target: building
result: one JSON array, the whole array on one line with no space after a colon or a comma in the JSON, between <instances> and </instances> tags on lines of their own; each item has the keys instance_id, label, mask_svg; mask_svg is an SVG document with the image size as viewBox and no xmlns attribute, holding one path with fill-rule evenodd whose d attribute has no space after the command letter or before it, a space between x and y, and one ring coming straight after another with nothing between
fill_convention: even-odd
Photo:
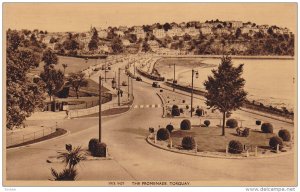
<instances>
[{"instance_id":1,"label":"building","mask_svg":"<svg viewBox=\"0 0 300 192\"><path fill-rule=\"evenodd\" d=\"M131 45L130 41L126 39L122 39L122 42L124 46L128 46Z\"/></svg>"},{"instance_id":2,"label":"building","mask_svg":"<svg viewBox=\"0 0 300 192\"><path fill-rule=\"evenodd\" d=\"M142 38L142 39L146 37L146 33L144 31L142 26L135 26L133 27L134 29L132 33L136 35L138 39L141 38Z\"/></svg>"},{"instance_id":3,"label":"building","mask_svg":"<svg viewBox=\"0 0 300 192\"><path fill-rule=\"evenodd\" d=\"M183 36L184 34L184 32L181 28L177 27L173 27L173 28L167 31L167 33L170 37L179 36Z\"/></svg>"},{"instance_id":4,"label":"building","mask_svg":"<svg viewBox=\"0 0 300 192\"><path fill-rule=\"evenodd\" d=\"M101 30L97 32L99 33L98 34L99 38L107 38L108 32L105 30Z\"/></svg>"},{"instance_id":5,"label":"building","mask_svg":"<svg viewBox=\"0 0 300 192\"><path fill-rule=\"evenodd\" d=\"M164 38L166 35L166 33L164 29L154 29L153 31L153 35L157 38Z\"/></svg>"},{"instance_id":6,"label":"building","mask_svg":"<svg viewBox=\"0 0 300 192\"><path fill-rule=\"evenodd\" d=\"M231 23L232 28L238 28L243 27L243 22L241 21L228 21L229 25Z\"/></svg>"},{"instance_id":7,"label":"building","mask_svg":"<svg viewBox=\"0 0 300 192\"><path fill-rule=\"evenodd\" d=\"M230 34L230 31L226 28L217 28L216 31L217 34Z\"/></svg>"},{"instance_id":8,"label":"building","mask_svg":"<svg viewBox=\"0 0 300 192\"><path fill-rule=\"evenodd\" d=\"M117 30L116 32L115 30L115 34L119 36L119 37L123 37L124 36L124 32L119 30Z\"/></svg>"},{"instance_id":9,"label":"building","mask_svg":"<svg viewBox=\"0 0 300 192\"><path fill-rule=\"evenodd\" d=\"M127 31L128 29L128 27L126 26L119 26L119 30L123 32Z\"/></svg>"},{"instance_id":10,"label":"building","mask_svg":"<svg viewBox=\"0 0 300 192\"><path fill-rule=\"evenodd\" d=\"M201 27L200 30L201 31L203 35L207 35L212 34L212 28L207 26L203 26L205 27Z\"/></svg>"},{"instance_id":11,"label":"building","mask_svg":"<svg viewBox=\"0 0 300 192\"><path fill-rule=\"evenodd\" d=\"M214 25L210 23L201 23L201 28L206 28L207 27L212 28Z\"/></svg>"},{"instance_id":12,"label":"building","mask_svg":"<svg viewBox=\"0 0 300 192\"><path fill-rule=\"evenodd\" d=\"M191 36L196 36L200 34L199 30L194 27L188 27L190 28L185 28L184 32L190 35Z\"/></svg>"}]
</instances>

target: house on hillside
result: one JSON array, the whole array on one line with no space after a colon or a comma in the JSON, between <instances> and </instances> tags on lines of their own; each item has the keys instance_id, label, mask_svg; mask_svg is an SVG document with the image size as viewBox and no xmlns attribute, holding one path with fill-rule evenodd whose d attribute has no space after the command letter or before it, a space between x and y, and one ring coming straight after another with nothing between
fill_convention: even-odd
<instances>
[{"instance_id":1,"label":"house on hillside","mask_svg":"<svg viewBox=\"0 0 300 192\"><path fill-rule=\"evenodd\" d=\"M154 29L153 31L153 35L157 38L164 38L166 35L166 33L164 29Z\"/></svg>"},{"instance_id":2,"label":"house on hillside","mask_svg":"<svg viewBox=\"0 0 300 192\"><path fill-rule=\"evenodd\" d=\"M142 39L146 37L146 33L144 31L142 26L134 26L133 29L134 29L132 33L133 34L135 34L139 40L140 37L141 39L142 37Z\"/></svg>"},{"instance_id":3,"label":"house on hillside","mask_svg":"<svg viewBox=\"0 0 300 192\"><path fill-rule=\"evenodd\" d=\"M167 33L170 37L179 36L183 36L184 34L184 32L181 28L177 27L173 27L173 28L167 31Z\"/></svg>"},{"instance_id":4,"label":"house on hillside","mask_svg":"<svg viewBox=\"0 0 300 192\"><path fill-rule=\"evenodd\" d=\"M205 27L201 27L200 30L201 31L203 35L209 35L213 33L212 30L212 28L208 26L203 26Z\"/></svg>"},{"instance_id":5,"label":"house on hillside","mask_svg":"<svg viewBox=\"0 0 300 192\"><path fill-rule=\"evenodd\" d=\"M200 33L199 29L197 29L194 27L188 27L190 28L185 28L184 32L190 35L191 36L196 36L200 34Z\"/></svg>"}]
</instances>

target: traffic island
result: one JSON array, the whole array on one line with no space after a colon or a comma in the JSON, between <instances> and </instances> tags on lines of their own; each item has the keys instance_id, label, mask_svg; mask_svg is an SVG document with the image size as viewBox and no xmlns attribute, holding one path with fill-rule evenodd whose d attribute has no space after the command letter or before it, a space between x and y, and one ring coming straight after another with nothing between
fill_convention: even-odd
<instances>
[{"instance_id":1,"label":"traffic island","mask_svg":"<svg viewBox=\"0 0 300 192\"><path fill-rule=\"evenodd\" d=\"M283 142L283 146L272 148L269 146L270 138L277 136L273 133L264 133L259 130L250 130L249 136L245 137L237 134L236 129L226 128L226 136L221 136L221 127L193 126L190 130L175 129L170 132L168 127L164 130L162 128L155 132L151 128L150 134L146 139L149 144L164 150L189 155L217 158L240 159L275 157L292 153L293 151L293 141ZM234 142L237 141L237 144Z\"/></svg>"}]
</instances>

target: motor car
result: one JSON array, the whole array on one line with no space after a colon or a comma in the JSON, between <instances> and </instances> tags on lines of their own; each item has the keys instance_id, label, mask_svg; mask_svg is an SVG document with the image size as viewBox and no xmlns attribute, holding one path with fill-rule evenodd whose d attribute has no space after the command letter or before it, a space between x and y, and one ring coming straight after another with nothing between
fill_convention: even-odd
<instances>
[{"instance_id":1,"label":"motor car","mask_svg":"<svg viewBox=\"0 0 300 192\"><path fill-rule=\"evenodd\" d=\"M136 79L136 81L142 81L142 78L139 76L137 76Z\"/></svg>"},{"instance_id":2,"label":"motor car","mask_svg":"<svg viewBox=\"0 0 300 192\"><path fill-rule=\"evenodd\" d=\"M151 87L160 88L160 86L158 82L153 82L152 85L153 86Z\"/></svg>"},{"instance_id":3,"label":"motor car","mask_svg":"<svg viewBox=\"0 0 300 192\"><path fill-rule=\"evenodd\" d=\"M123 81L122 84L122 86L127 86L127 82L125 81Z\"/></svg>"}]
</instances>

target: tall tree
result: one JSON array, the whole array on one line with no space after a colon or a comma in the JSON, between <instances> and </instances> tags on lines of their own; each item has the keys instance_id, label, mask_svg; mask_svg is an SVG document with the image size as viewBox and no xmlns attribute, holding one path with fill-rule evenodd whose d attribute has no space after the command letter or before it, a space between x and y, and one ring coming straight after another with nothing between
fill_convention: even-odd
<instances>
[{"instance_id":1,"label":"tall tree","mask_svg":"<svg viewBox=\"0 0 300 192\"><path fill-rule=\"evenodd\" d=\"M70 74L68 79L68 83L76 93L77 100L79 98L79 94L78 94L81 87L85 87L88 85L88 81L85 78L85 74L81 72L77 72L79 73L72 73Z\"/></svg>"},{"instance_id":2,"label":"tall tree","mask_svg":"<svg viewBox=\"0 0 300 192\"><path fill-rule=\"evenodd\" d=\"M30 70L38 67L41 61L41 57L39 53L30 48L22 47L22 43L19 36L17 32L9 30L7 31L6 62L6 110L6 128L11 129L21 126L25 119L31 115L37 108L42 108L44 99L43 94L44 93L43 86L42 82L33 82L27 75Z\"/></svg>"},{"instance_id":3,"label":"tall tree","mask_svg":"<svg viewBox=\"0 0 300 192\"><path fill-rule=\"evenodd\" d=\"M63 73L65 76L65 71L68 66L68 64L62 64L62 65L64 69Z\"/></svg>"},{"instance_id":4,"label":"tall tree","mask_svg":"<svg viewBox=\"0 0 300 192\"><path fill-rule=\"evenodd\" d=\"M96 28L93 28L93 34L90 41L88 45L90 51L93 51L98 49L98 45L99 41L98 32Z\"/></svg>"},{"instance_id":5,"label":"tall tree","mask_svg":"<svg viewBox=\"0 0 300 192\"><path fill-rule=\"evenodd\" d=\"M64 75L62 71L60 70L56 70L53 64L49 65L51 66L46 66L44 67L44 71L41 72L40 76L43 81L44 81L45 85L46 92L47 92L50 98L50 102L52 97L53 96L63 87L64 83Z\"/></svg>"},{"instance_id":6,"label":"tall tree","mask_svg":"<svg viewBox=\"0 0 300 192\"><path fill-rule=\"evenodd\" d=\"M42 61L44 61L45 65L48 66L52 64L57 64L58 62L58 58L51 49L46 49L48 50L44 51L42 58Z\"/></svg>"},{"instance_id":7,"label":"tall tree","mask_svg":"<svg viewBox=\"0 0 300 192\"><path fill-rule=\"evenodd\" d=\"M217 70L212 70L213 76L208 76L208 80L204 82L205 89L207 90L206 96L206 103L209 107L214 109L218 109L223 115L222 135L225 136L225 123L226 113L230 112L233 110L239 109L243 104L245 102L247 93L244 90L245 80L241 76L243 72L243 64L241 64L237 67L234 67L231 58L228 56L224 56L221 60L221 64L219 65Z\"/></svg>"}]
</instances>

